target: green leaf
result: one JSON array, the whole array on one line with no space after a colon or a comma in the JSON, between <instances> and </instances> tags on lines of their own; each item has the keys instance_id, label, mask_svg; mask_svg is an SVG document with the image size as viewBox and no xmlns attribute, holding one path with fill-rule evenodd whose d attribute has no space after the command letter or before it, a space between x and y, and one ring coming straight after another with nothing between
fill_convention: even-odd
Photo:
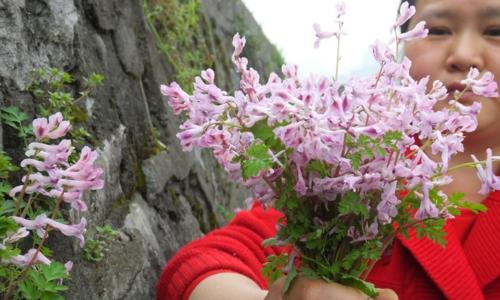
<instances>
[{"instance_id":1,"label":"green leaf","mask_svg":"<svg viewBox=\"0 0 500 300\"><path fill-rule=\"evenodd\" d=\"M297 271L294 265L292 265L290 272L287 274L284 285L283 290L283 294L287 292L290 287L291 284L296 277L297 275Z\"/></svg>"},{"instance_id":2,"label":"green leaf","mask_svg":"<svg viewBox=\"0 0 500 300\"><path fill-rule=\"evenodd\" d=\"M272 238L268 238L264 240L263 239L262 246L264 247L268 247L275 246L277 242L277 238L275 237L270 237Z\"/></svg>"},{"instance_id":3,"label":"green leaf","mask_svg":"<svg viewBox=\"0 0 500 300\"><path fill-rule=\"evenodd\" d=\"M44 288L48 283L48 282L44 277L43 275L39 273L35 270L31 270L28 274L29 279L32 281L39 290L44 290Z\"/></svg>"},{"instance_id":4,"label":"green leaf","mask_svg":"<svg viewBox=\"0 0 500 300\"><path fill-rule=\"evenodd\" d=\"M250 129L256 139L259 139L266 145L271 149L276 152L278 152L285 149L284 145L278 140L274 134L273 129L277 127L283 126L287 124L286 122L276 124L272 127L268 126L266 119L256 122Z\"/></svg>"},{"instance_id":5,"label":"green leaf","mask_svg":"<svg viewBox=\"0 0 500 300\"><path fill-rule=\"evenodd\" d=\"M40 299L41 295L41 292L37 286L33 284L30 280L24 280L18 284L18 286L20 290L23 297L28 300L36 300Z\"/></svg>"},{"instance_id":6,"label":"green leaf","mask_svg":"<svg viewBox=\"0 0 500 300\"><path fill-rule=\"evenodd\" d=\"M377 297L378 294L377 290L373 284L356 277L351 275L345 274L343 274L340 281L341 284L356 288L370 297L373 298Z\"/></svg>"},{"instance_id":7,"label":"green leaf","mask_svg":"<svg viewBox=\"0 0 500 300\"><path fill-rule=\"evenodd\" d=\"M266 258L267 262L263 264L262 273L263 276L268 278L269 280L269 285L272 285L276 280L284 275L282 270L284 266L288 263L288 255L286 254L280 254L279 256L273 255L271 255Z\"/></svg>"},{"instance_id":8,"label":"green leaf","mask_svg":"<svg viewBox=\"0 0 500 300\"><path fill-rule=\"evenodd\" d=\"M6 246L5 248L0 250L0 260L7 260L11 258L20 254L20 249L16 248L12 248L11 246Z\"/></svg>"},{"instance_id":9,"label":"green leaf","mask_svg":"<svg viewBox=\"0 0 500 300\"><path fill-rule=\"evenodd\" d=\"M15 232L18 230L18 226L16 222L10 217L4 216L0 216L0 237L2 238L4 237L10 232L14 233Z\"/></svg>"},{"instance_id":10,"label":"green leaf","mask_svg":"<svg viewBox=\"0 0 500 300\"><path fill-rule=\"evenodd\" d=\"M273 165L272 157L268 153L269 149L266 145L260 144L252 144L247 150L245 154L250 158L245 160L241 164L243 178L246 180L251 177L258 175L260 171L270 169Z\"/></svg>"},{"instance_id":11,"label":"green leaf","mask_svg":"<svg viewBox=\"0 0 500 300\"><path fill-rule=\"evenodd\" d=\"M275 137L274 132L273 134L273 129L267 125L267 119L266 119L256 122L250 129L250 130L253 134L255 138L262 140L264 142Z\"/></svg>"},{"instance_id":12,"label":"green leaf","mask_svg":"<svg viewBox=\"0 0 500 300\"><path fill-rule=\"evenodd\" d=\"M322 178L326 177L330 175L330 170L322 161L318 160L312 160L305 166L305 170L309 172L315 172L319 173Z\"/></svg>"},{"instance_id":13,"label":"green leaf","mask_svg":"<svg viewBox=\"0 0 500 300\"><path fill-rule=\"evenodd\" d=\"M487 207L484 205L480 203L476 203L467 201L461 201L456 205L462 208L468 209L472 211L474 213L486 212L487 211Z\"/></svg>"},{"instance_id":14,"label":"green leaf","mask_svg":"<svg viewBox=\"0 0 500 300\"><path fill-rule=\"evenodd\" d=\"M271 158L271 157L268 153L269 149L266 145L260 144L253 144L253 145L249 147L246 151L246 154L251 157L261 159Z\"/></svg>"},{"instance_id":15,"label":"green leaf","mask_svg":"<svg viewBox=\"0 0 500 300\"><path fill-rule=\"evenodd\" d=\"M40 267L40 271L43 275L47 281L57 280L61 279L65 279L69 278L69 276L63 264L59 262L55 261L48 265L43 265Z\"/></svg>"},{"instance_id":16,"label":"green leaf","mask_svg":"<svg viewBox=\"0 0 500 300\"><path fill-rule=\"evenodd\" d=\"M397 150L396 142L397 144L397 142L402 140L402 132L398 131L389 131L385 133L383 137L383 143L387 146L393 149L393 150Z\"/></svg>"},{"instance_id":17,"label":"green leaf","mask_svg":"<svg viewBox=\"0 0 500 300\"><path fill-rule=\"evenodd\" d=\"M338 205L338 209L339 213L344 214L349 214L353 213L353 214L367 218L369 214L369 211L366 205L362 202L357 193L349 191L344 194L341 199Z\"/></svg>"},{"instance_id":18,"label":"green leaf","mask_svg":"<svg viewBox=\"0 0 500 300\"><path fill-rule=\"evenodd\" d=\"M242 166L242 175L245 180L248 180L250 177L257 176L261 170L266 170L272 167L272 161L270 160L250 159L251 160L246 160L242 163L241 168Z\"/></svg>"},{"instance_id":19,"label":"green leaf","mask_svg":"<svg viewBox=\"0 0 500 300\"><path fill-rule=\"evenodd\" d=\"M358 170L361 163L361 157L362 157L360 152L354 152L356 153L349 154L348 157L350 161L352 167L354 171Z\"/></svg>"},{"instance_id":20,"label":"green leaf","mask_svg":"<svg viewBox=\"0 0 500 300\"><path fill-rule=\"evenodd\" d=\"M41 297L41 300L64 300L64 297L53 292L44 292Z\"/></svg>"}]
</instances>

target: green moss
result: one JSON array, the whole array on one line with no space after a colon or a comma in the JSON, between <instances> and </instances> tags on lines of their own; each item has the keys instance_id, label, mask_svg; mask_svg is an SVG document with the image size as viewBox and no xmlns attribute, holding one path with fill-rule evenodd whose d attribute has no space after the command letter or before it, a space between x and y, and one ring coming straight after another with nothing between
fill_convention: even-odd
<instances>
[{"instance_id":1,"label":"green moss","mask_svg":"<svg viewBox=\"0 0 500 300\"><path fill-rule=\"evenodd\" d=\"M203 34L201 5L199 0L144 0L143 6L146 20L155 38L156 45L159 51L165 55L169 62L173 67L176 75L175 79L184 90L191 92L193 88L191 83L194 77L198 75L200 71L209 67L213 67L213 58L209 50L208 44Z\"/></svg>"},{"instance_id":2,"label":"green moss","mask_svg":"<svg viewBox=\"0 0 500 300\"><path fill-rule=\"evenodd\" d=\"M135 165L134 171L135 183L135 191L139 191L141 193L145 194L146 192L146 178L144 173L142 169L142 163L141 161L137 161Z\"/></svg>"}]
</instances>

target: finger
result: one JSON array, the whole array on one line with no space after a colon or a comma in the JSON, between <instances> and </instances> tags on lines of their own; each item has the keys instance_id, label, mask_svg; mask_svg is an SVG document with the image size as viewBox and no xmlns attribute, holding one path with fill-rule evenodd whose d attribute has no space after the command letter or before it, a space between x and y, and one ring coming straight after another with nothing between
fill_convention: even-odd
<instances>
[{"instance_id":1,"label":"finger","mask_svg":"<svg viewBox=\"0 0 500 300\"><path fill-rule=\"evenodd\" d=\"M378 296L374 299L379 300L397 300L399 299L397 295L393 290L389 289L378 289Z\"/></svg>"},{"instance_id":2,"label":"finger","mask_svg":"<svg viewBox=\"0 0 500 300\"><path fill-rule=\"evenodd\" d=\"M282 293L285 282L285 277L282 277L277 280L269 287L268 292L268 293L264 299L265 300L282 300Z\"/></svg>"}]
</instances>

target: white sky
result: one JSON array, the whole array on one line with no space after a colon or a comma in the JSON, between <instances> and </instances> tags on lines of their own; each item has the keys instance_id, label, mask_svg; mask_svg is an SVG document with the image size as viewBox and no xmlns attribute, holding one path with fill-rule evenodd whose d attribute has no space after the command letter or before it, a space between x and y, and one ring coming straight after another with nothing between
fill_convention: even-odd
<instances>
[{"instance_id":1,"label":"white sky","mask_svg":"<svg viewBox=\"0 0 500 300\"><path fill-rule=\"evenodd\" d=\"M311 73L333 76L335 72L336 43L334 38L322 41L318 49L314 49L315 33L312 27L313 22L320 24L323 31L332 31L337 28L334 22L336 0L243 0L258 22L262 27L265 34L279 49L287 62L298 64L300 76L305 76ZM339 70L341 81L353 75L367 75L376 72L376 66L368 46L377 39L386 43L391 37L390 27L396 18L399 0L345 0L346 10L344 29L347 34L341 38L341 54L342 58Z\"/></svg>"}]
</instances>

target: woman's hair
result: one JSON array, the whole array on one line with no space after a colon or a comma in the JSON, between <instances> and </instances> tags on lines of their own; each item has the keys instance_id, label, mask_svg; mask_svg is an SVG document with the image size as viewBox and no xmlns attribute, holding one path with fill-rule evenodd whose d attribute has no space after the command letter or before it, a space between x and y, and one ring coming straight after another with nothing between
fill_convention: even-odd
<instances>
[{"instance_id":1,"label":"woman's hair","mask_svg":"<svg viewBox=\"0 0 500 300\"><path fill-rule=\"evenodd\" d=\"M406 22L406 23L401 26L401 32L403 33L407 31L408 31L409 24L411 20L411 19ZM412 5L416 6L416 4L417 0L402 0L401 3L401 4L406 1L407 2L408 2L410 6ZM399 11L398 12L399 14Z\"/></svg>"}]
</instances>

